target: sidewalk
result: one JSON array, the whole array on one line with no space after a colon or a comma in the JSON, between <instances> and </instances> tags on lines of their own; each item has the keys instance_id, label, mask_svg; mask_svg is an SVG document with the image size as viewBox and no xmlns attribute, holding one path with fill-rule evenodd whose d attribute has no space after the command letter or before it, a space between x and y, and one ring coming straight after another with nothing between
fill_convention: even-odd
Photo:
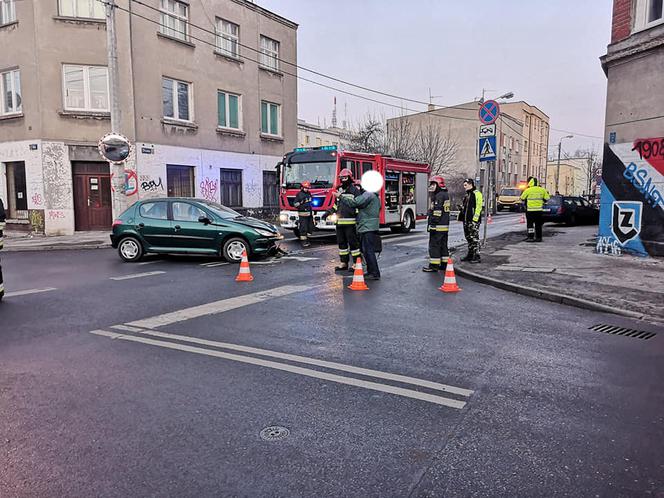
<instances>
[{"instance_id":1,"label":"sidewalk","mask_svg":"<svg viewBox=\"0 0 664 498\"><path fill-rule=\"evenodd\" d=\"M23 251L37 251L67 249L94 249L110 247L110 231L77 232L73 235L65 236L49 236L28 234L20 232L5 231L4 236L4 252Z\"/></svg>"},{"instance_id":2,"label":"sidewalk","mask_svg":"<svg viewBox=\"0 0 664 498\"><path fill-rule=\"evenodd\" d=\"M567 227L547 224L544 228L544 243L524 243L526 230L509 233L488 240L487 246L482 250L482 264L471 264L460 261L454 265L460 275L508 290L549 300L586 308L612 312L631 317L664 321L664 261L660 258L642 258L628 255L616 256L595 254L596 226Z\"/></svg>"}]
</instances>

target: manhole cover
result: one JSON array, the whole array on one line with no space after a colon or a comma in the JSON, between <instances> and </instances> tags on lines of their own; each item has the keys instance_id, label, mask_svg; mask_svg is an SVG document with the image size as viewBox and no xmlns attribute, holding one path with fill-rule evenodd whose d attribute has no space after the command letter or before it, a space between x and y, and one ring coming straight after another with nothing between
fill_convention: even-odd
<instances>
[{"instance_id":1,"label":"manhole cover","mask_svg":"<svg viewBox=\"0 0 664 498\"><path fill-rule=\"evenodd\" d=\"M260 437L264 440L269 441L273 441L285 439L291 433L287 428L279 426L270 426L263 429L260 433Z\"/></svg>"},{"instance_id":2,"label":"manhole cover","mask_svg":"<svg viewBox=\"0 0 664 498\"><path fill-rule=\"evenodd\" d=\"M620 335L620 336L636 338L645 340L650 339L656 335L656 333L631 329L612 325L603 324L599 324L588 328L596 331L614 335Z\"/></svg>"}]
</instances>

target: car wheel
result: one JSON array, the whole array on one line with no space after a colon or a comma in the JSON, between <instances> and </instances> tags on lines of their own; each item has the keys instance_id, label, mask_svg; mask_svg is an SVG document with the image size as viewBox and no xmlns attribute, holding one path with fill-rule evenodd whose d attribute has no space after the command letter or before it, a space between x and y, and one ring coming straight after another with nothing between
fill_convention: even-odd
<instances>
[{"instance_id":1,"label":"car wheel","mask_svg":"<svg viewBox=\"0 0 664 498\"><path fill-rule=\"evenodd\" d=\"M414 221L412 213L408 210L405 214L401 227L401 232L404 233L408 233L413 229L415 224Z\"/></svg>"},{"instance_id":2,"label":"car wheel","mask_svg":"<svg viewBox=\"0 0 664 498\"><path fill-rule=\"evenodd\" d=\"M133 237L124 237L120 242L118 246L118 252L121 258L126 262L135 262L139 261L142 257L144 252L143 247L139 240Z\"/></svg>"},{"instance_id":3,"label":"car wheel","mask_svg":"<svg viewBox=\"0 0 664 498\"><path fill-rule=\"evenodd\" d=\"M222 254L225 259L229 262L234 263L238 263L241 261L243 252L246 251L248 256L250 252L250 249L245 239L237 237L233 237L225 241L222 248Z\"/></svg>"}]
</instances>

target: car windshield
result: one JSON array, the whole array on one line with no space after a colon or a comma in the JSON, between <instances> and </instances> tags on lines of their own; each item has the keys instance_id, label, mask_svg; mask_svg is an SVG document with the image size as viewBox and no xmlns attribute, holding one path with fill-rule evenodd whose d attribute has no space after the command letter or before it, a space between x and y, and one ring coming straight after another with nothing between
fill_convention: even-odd
<instances>
[{"instance_id":1,"label":"car windshield","mask_svg":"<svg viewBox=\"0 0 664 498\"><path fill-rule=\"evenodd\" d=\"M501 196L520 196L522 192L522 191L516 188L512 189L503 189L500 193Z\"/></svg>"},{"instance_id":2,"label":"car windshield","mask_svg":"<svg viewBox=\"0 0 664 498\"><path fill-rule=\"evenodd\" d=\"M209 209L219 216L224 219L231 219L243 216L241 214L227 207L217 203L208 201L201 203Z\"/></svg>"},{"instance_id":3,"label":"car windshield","mask_svg":"<svg viewBox=\"0 0 664 498\"><path fill-rule=\"evenodd\" d=\"M311 182L312 187L322 187L324 188L333 186L336 170L336 161L328 161L326 162L314 162L292 163L286 165L284 169L284 182L287 188L299 188L302 182L307 181Z\"/></svg>"}]
</instances>

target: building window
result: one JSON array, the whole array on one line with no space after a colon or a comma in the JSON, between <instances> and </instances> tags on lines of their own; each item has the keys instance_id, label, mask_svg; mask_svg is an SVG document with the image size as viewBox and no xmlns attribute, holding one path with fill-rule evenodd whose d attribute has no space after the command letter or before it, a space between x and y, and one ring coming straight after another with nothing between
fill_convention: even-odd
<instances>
[{"instance_id":1,"label":"building window","mask_svg":"<svg viewBox=\"0 0 664 498\"><path fill-rule=\"evenodd\" d=\"M221 204L230 207L242 207L242 170L234 169L226 169L222 168L220 171L220 200Z\"/></svg>"},{"instance_id":2,"label":"building window","mask_svg":"<svg viewBox=\"0 0 664 498\"><path fill-rule=\"evenodd\" d=\"M274 207L278 206L278 202L279 188L278 184L276 171L263 171L263 207Z\"/></svg>"},{"instance_id":3,"label":"building window","mask_svg":"<svg viewBox=\"0 0 664 498\"><path fill-rule=\"evenodd\" d=\"M261 133L277 136L280 136L280 105L262 100L261 105Z\"/></svg>"},{"instance_id":4,"label":"building window","mask_svg":"<svg viewBox=\"0 0 664 498\"><path fill-rule=\"evenodd\" d=\"M168 197L194 197L194 168L190 166L171 165L167 165L167 193Z\"/></svg>"},{"instance_id":5,"label":"building window","mask_svg":"<svg viewBox=\"0 0 664 498\"><path fill-rule=\"evenodd\" d=\"M15 0L0 0L0 25L7 24L16 21L15 4Z\"/></svg>"},{"instance_id":6,"label":"building window","mask_svg":"<svg viewBox=\"0 0 664 498\"><path fill-rule=\"evenodd\" d=\"M309 145L310 143L310 137L309 135L305 135L305 145Z\"/></svg>"},{"instance_id":7,"label":"building window","mask_svg":"<svg viewBox=\"0 0 664 498\"><path fill-rule=\"evenodd\" d=\"M64 106L66 110L97 112L108 112L110 109L108 71L107 67L99 66L83 66L63 65L63 72Z\"/></svg>"},{"instance_id":8,"label":"building window","mask_svg":"<svg viewBox=\"0 0 664 498\"><path fill-rule=\"evenodd\" d=\"M239 26L231 22L221 19L217 19L217 34L216 38L218 50L225 55L236 58L239 58Z\"/></svg>"},{"instance_id":9,"label":"building window","mask_svg":"<svg viewBox=\"0 0 664 498\"><path fill-rule=\"evenodd\" d=\"M0 94L1 98L0 105L0 115L18 114L22 112L22 103L20 85L20 74L18 70L14 70L0 73Z\"/></svg>"},{"instance_id":10,"label":"building window","mask_svg":"<svg viewBox=\"0 0 664 498\"><path fill-rule=\"evenodd\" d=\"M275 71L279 71L279 42L261 35L260 40L260 64L265 67Z\"/></svg>"},{"instance_id":11,"label":"building window","mask_svg":"<svg viewBox=\"0 0 664 498\"><path fill-rule=\"evenodd\" d=\"M182 40L188 40L189 36L188 31L188 5L182 2L175 0L160 0L160 32L165 35Z\"/></svg>"},{"instance_id":12,"label":"building window","mask_svg":"<svg viewBox=\"0 0 664 498\"><path fill-rule=\"evenodd\" d=\"M218 127L240 130L242 128L241 123L241 96L224 92L218 90Z\"/></svg>"},{"instance_id":13,"label":"building window","mask_svg":"<svg viewBox=\"0 0 664 498\"><path fill-rule=\"evenodd\" d=\"M193 121L192 97L191 84L189 83L167 78L162 78L163 117L185 121Z\"/></svg>"},{"instance_id":14,"label":"building window","mask_svg":"<svg viewBox=\"0 0 664 498\"><path fill-rule=\"evenodd\" d=\"M85 18L103 19L105 16L105 6L100 0L59 0L59 12L61 16Z\"/></svg>"},{"instance_id":15,"label":"building window","mask_svg":"<svg viewBox=\"0 0 664 498\"><path fill-rule=\"evenodd\" d=\"M647 15L646 19L648 24L663 20L664 0L649 0L648 5Z\"/></svg>"}]
</instances>

